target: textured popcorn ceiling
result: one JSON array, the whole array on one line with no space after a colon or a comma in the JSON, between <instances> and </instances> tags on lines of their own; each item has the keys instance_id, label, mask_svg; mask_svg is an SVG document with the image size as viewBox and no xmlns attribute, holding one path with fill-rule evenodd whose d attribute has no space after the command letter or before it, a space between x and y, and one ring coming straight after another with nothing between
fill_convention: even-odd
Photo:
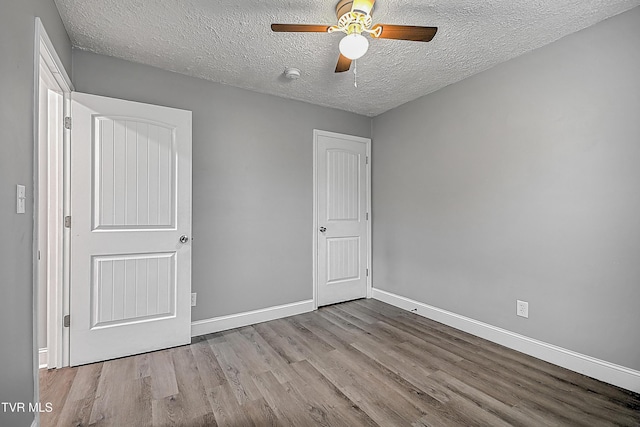
<instances>
[{"instance_id":1,"label":"textured popcorn ceiling","mask_svg":"<svg viewBox=\"0 0 640 427\"><path fill-rule=\"evenodd\" d=\"M55 0L67 30L75 47L242 88L373 116L474 74L639 5L639 0L378 0L374 12L374 23L436 26L440 29L431 43L371 39L369 52L357 62L358 89L354 87L353 66L351 72L334 74L341 34L272 33L270 23L302 23L335 24L335 0L103 0ZM283 76L284 67L298 67L302 74L300 80L290 81Z\"/></svg>"}]
</instances>

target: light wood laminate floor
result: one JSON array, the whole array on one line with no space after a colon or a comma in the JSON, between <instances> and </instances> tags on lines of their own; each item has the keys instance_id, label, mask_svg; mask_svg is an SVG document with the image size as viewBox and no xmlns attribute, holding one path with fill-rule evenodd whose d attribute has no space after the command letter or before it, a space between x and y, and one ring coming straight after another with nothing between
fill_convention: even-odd
<instances>
[{"instance_id":1,"label":"light wood laminate floor","mask_svg":"<svg viewBox=\"0 0 640 427\"><path fill-rule=\"evenodd\" d=\"M52 402L54 412L42 414L42 426L250 426L454 426L583 426L640 426L640 396L536 359L374 300L360 300L323 308L314 312L196 338L191 345L74 368L40 371L41 402Z\"/></svg>"}]
</instances>

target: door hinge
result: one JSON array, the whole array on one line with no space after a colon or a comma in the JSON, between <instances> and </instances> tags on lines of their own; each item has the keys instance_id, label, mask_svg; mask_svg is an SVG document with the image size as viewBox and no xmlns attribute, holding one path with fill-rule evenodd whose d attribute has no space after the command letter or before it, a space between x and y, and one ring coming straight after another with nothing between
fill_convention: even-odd
<instances>
[{"instance_id":1,"label":"door hinge","mask_svg":"<svg viewBox=\"0 0 640 427\"><path fill-rule=\"evenodd\" d=\"M70 228L71 226L71 216L65 216L64 221L64 227L66 228Z\"/></svg>"},{"instance_id":2,"label":"door hinge","mask_svg":"<svg viewBox=\"0 0 640 427\"><path fill-rule=\"evenodd\" d=\"M370 157L366 156L366 164L369 164L369 158Z\"/></svg>"},{"instance_id":3,"label":"door hinge","mask_svg":"<svg viewBox=\"0 0 640 427\"><path fill-rule=\"evenodd\" d=\"M66 327L70 327L70 315L65 315L63 318L63 326Z\"/></svg>"},{"instance_id":4,"label":"door hinge","mask_svg":"<svg viewBox=\"0 0 640 427\"><path fill-rule=\"evenodd\" d=\"M72 126L72 118L68 116L64 118L64 128L68 130L71 130Z\"/></svg>"},{"instance_id":5,"label":"door hinge","mask_svg":"<svg viewBox=\"0 0 640 427\"><path fill-rule=\"evenodd\" d=\"M367 267L366 271L366 275L368 278L369 274L369 270Z\"/></svg>"},{"instance_id":6,"label":"door hinge","mask_svg":"<svg viewBox=\"0 0 640 427\"><path fill-rule=\"evenodd\" d=\"M366 219L368 222L369 218L369 214L367 211L366 215Z\"/></svg>"}]
</instances>

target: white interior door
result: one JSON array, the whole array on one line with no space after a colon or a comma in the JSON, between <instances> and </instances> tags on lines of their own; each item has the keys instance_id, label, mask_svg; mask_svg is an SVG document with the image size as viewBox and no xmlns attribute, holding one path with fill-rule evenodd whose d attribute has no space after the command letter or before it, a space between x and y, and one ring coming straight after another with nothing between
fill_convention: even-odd
<instances>
[{"instance_id":1,"label":"white interior door","mask_svg":"<svg viewBox=\"0 0 640 427\"><path fill-rule=\"evenodd\" d=\"M317 275L317 302L319 306L367 297L368 239L367 187L367 151L370 140L362 138L321 131L315 131L316 149L316 161Z\"/></svg>"},{"instance_id":2,"label":"white interior door","mask_svg":"<svg viewBox=\"0 0 640 427\"><path fill-rule=\"evenodd\" d=\"M187 111L79 93L72 93L71 167L71 214L70 365L76 365L115 358L190 343L190 330L191 255L189 238L191 234L191 112Z\"/></svg>"}]
</instances>

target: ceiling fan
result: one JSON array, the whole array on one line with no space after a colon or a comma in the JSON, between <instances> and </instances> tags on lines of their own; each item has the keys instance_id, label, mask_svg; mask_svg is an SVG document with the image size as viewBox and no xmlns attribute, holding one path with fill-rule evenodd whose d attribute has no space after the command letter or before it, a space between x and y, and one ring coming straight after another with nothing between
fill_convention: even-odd
<instances>
[{"instance_id":1,"label":"ceiling fan","mask_svg":"<svg viewBox=\"0 0 640 427\"><path fill-rule=\"evenodd\" d=\"M286 24L272 24L271 29L275 32L342 32L347 35L339 43L340 54L335 71L337 73L349 71L352 61L362 57L368 49L369 43L363 32L374 38L430 42L437 32L437 27L409 26L405 25L373 24L372 15L375 0L340 0L336 7L336 13L338 20L338 25Z\"/></svg>"}]
</instances>

